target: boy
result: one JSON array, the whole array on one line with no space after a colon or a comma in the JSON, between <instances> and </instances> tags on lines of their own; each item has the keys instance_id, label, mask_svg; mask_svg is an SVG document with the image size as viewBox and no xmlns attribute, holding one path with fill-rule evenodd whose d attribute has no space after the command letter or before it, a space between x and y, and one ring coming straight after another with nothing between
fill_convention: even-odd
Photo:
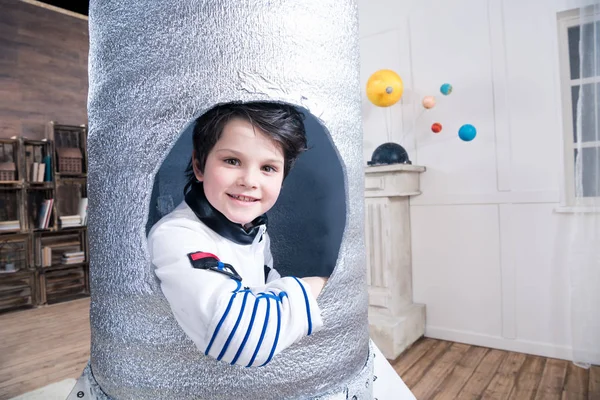
<instances>
[{"instance_id":1,"label":"boy","mask_svg":"<svg viewBox=\"0 0 600 400\"><path fill-rule=\"evenodd\" d=\"M204 354L229 363L250 367L266 365L279 352L321 328L323 324L316 299L326 282L326 278L314 277L302 278L282 277L273 269L265 213L276 203L283 182L300 153L306 149L306 137L302 115L292 106L274 103L255 103L217 105L197 119L194 130L192 160L188 170L185 200L172 212L164 217L153 227L148 236L149 253L163 291L181 328Z\"/></svg>"}]
</instances>

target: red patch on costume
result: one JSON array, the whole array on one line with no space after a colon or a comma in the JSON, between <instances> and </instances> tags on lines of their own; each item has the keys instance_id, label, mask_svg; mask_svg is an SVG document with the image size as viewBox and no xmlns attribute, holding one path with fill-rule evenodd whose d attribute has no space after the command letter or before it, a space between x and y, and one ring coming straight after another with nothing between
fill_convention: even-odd
<instances>
[{"instance_id":1,"label":"red patch on costume","mask_svg":"<svg viewBox=\"0 0 600 400\"><path fill-rule=\"evenodd\" d=\"M205 258L213 258L219 261L219 258L215 255L210 253L202 252L194 252L196 253L192 253L188 254L188 255L192 261L194 261Z\"/></svg>"}]
</instances>

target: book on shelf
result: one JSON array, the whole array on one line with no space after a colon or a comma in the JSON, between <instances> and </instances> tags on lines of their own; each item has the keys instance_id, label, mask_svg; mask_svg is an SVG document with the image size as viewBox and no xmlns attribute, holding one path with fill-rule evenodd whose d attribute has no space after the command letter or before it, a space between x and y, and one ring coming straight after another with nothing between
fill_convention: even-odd
<instances>
[{"instance_id":1,"label":"book on shelf","mask_svg":"<svg viewBox=\"0 0 600 400\"><path fill-rule=\"evenodd\" d=\"M37 180L37 172L38 174L39 163L37 162L33 162L31 168L31 173L28 177L31 183L32 182L36 182Z\"/></svg>"},{"instance_id":2,"label":"book on shelf","mask_svg":"<svg viewBox=\"0 0 600 400\"><path fill-rule=\"evenodd\" d=\"M49 246L44 246L42 249L42 267L50 267L52 264L52 248Z\"/></svg>"},{"instance_id":3,"label":"book on shelf","mask_svg":"<svg viewBox=\"0 0 600 400\"><path fill-rule=\"evenodd\" d=\"M79 234L74 234L70 235L61 235L57 236L41 237L40 240L36 240L35 248L36 254L36 260L41 260L41 265L47 267L55 265L63 264L63 255L66 253L78 253L82 251L82 245Z\"/></svg>"},{"instance_id":4,"label":"book on shelf","mask_svg":"<svg viewBox=\"0 0 600 400\"><path fill-rule=\"evenodd\" d=\"M61 263L66 265L82 263L85 262L85 252L81 251L76 251L74 252L66 252L62 254Z\"/></svg>"},{"instance_id":5,"label":"book on shelf","mask_svg":"<svg viewBox=\"0 0 600 400\"><path fill-rule=\"evenodd\" d=\"M63 253L63 257L69 258L70 257L75 257L84 256L85 254L85 252L83 251L72 251L70 252L65 252Z\"/></svg>"},{"instance_id":6,"label":"book on shelf","mask_svg":"<svg viewBox=\"0 0 600 400\"><path fill-rule=\"evenodd\" d=\"M51 181L51 158L49 154L43 156L43 145L25 145L25 154L26 174L28 182L37 183Z\"/></svg>"},{"instance_id":7,"label":"book on shelf","mask_svg":"<svg viewBox=\"0 0 600 400\"><path fill-rule=\"evenodd\" d=\"M71 227L82 226L82 220L80 215L68 215L66 216L59 216L59 220L61 228L66 228Z\"/></svg>"},{"instance_id":8,"label":"book on shelf","mask_svg":"<svg viewBox=\"0 0 600 400\"><path fill-rule=\"evenodd\" d=\"M42 181L47 182L53 181L52 180L52 175L51 168L52 170L51 163L51 156L47 154L44 158L44 163L45 165L44 176L42 177Z\"/></svg>"},{"instance_id":9,"label":"book on shelf","mask_svg":"<svg viewBox=\"0 0 600 400\"><path fill-rule=\"evenodd\" d=\"M49 227L50 219L52 213L52 209L54 200L52 199L44 199L40 208L38 215L38 222L37 229L46 229Z\"/></svg>"},{"instance_id":10,"label":"book on shelf","mask_svg":"<svg viewBox=\"0 0 600 400\"><path fill-rule=\"evenodd\" d=\"M0 232L7 231L18 231L21 229L19 220L10 220L8 221L0 221Z\"/></svg>"},{"instance_id":11,"label":"book on shelf","mask_svg":"<svg viewBox=\"0 0 600 400\"><path fill-rule=\"evenodd\" d=\"M87 215L88 203L88 199L84 197L83 197L79 199L78 210L78 214L80 218L82 227L87 225Z\"/></svg>"},{"instance_id":12,"label":"book on shelf","mask_svg":"<svg viewBox=\"0 0 600 400\"><path fill-rule=\"evenodd\" d=\"M29 181L37 183L44 182L44 178L46 169L46 164L44 163L38 162L34 162L31 170L31 174L32 174Z\"/></svg>"},{"instance_id":13,"label":"book on shelf","mask_svg":"<svg viewBox=\"0 0 600 400\"><path fill-rule=\"evenodd\" d=\"M45 170L46 166L43 162L39 164L38 169L37 179L36 182L43 182L44 180Z\"/></svg>"}]
</instances>

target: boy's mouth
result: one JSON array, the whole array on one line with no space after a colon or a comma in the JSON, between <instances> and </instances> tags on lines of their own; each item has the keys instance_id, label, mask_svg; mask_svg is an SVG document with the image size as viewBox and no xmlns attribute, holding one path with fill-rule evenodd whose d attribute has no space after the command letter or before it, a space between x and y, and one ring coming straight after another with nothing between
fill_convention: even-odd
<instances>
[{"instance_id":1,"label":"boy's mouth","mask_svg":"<svg viewBox=\"0 0 600 400\"><path fill-rule=\"evenodd\" d=\"M246 202L255 202L259 200L257 199L249 196L237 195L229 194L227 193L228 196L236 200Z\"/></svg>"}]
</instances>

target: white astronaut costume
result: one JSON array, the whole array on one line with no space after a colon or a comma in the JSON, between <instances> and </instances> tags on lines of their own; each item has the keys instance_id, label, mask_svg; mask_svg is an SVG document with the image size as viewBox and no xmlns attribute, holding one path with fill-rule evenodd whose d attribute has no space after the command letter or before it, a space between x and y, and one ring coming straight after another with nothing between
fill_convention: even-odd
<instances>
[{"instance_id":1,"label":"white astronaut costume","mask_svg":"<svg viewBox=\"0 0 600 400\"><path fill-rule=\"evenodd\" d=\"M254 220L252 229L246 231L239 225L231 222L207 202L201 183L194 183L182 203L153 226L148 236L148 250L163 291L180 326L202 353L227 363L250 367L260 367L271 361L274 356L302 338L323 328L320 308L310 290L300 279L293 277L281 277L274 268L266 226L266 214ZM375 400L415 400L413 396L376 346L372 344L375 357L373 392Z\"/></svg>"},{"instance_id":2,"label":"white astronaut costume","mask_svg":"<svg viewBox=\"0 0 600 400\"><path fill-rule=\"evenodd\" d=\"M201 352L218 360L247 367L264 366L277 354L292 344L321 329L323 325L320 309L308 286L296 277L281 277L273 267L266 227L266 216L258 216L252 229L247 232L239 225L233 223L211 206L206 199L201 184L195 183L183 202L178 207L155 224L148 236L148 250L163 291L180 326Z\"/></svg>"}]
</instances>

